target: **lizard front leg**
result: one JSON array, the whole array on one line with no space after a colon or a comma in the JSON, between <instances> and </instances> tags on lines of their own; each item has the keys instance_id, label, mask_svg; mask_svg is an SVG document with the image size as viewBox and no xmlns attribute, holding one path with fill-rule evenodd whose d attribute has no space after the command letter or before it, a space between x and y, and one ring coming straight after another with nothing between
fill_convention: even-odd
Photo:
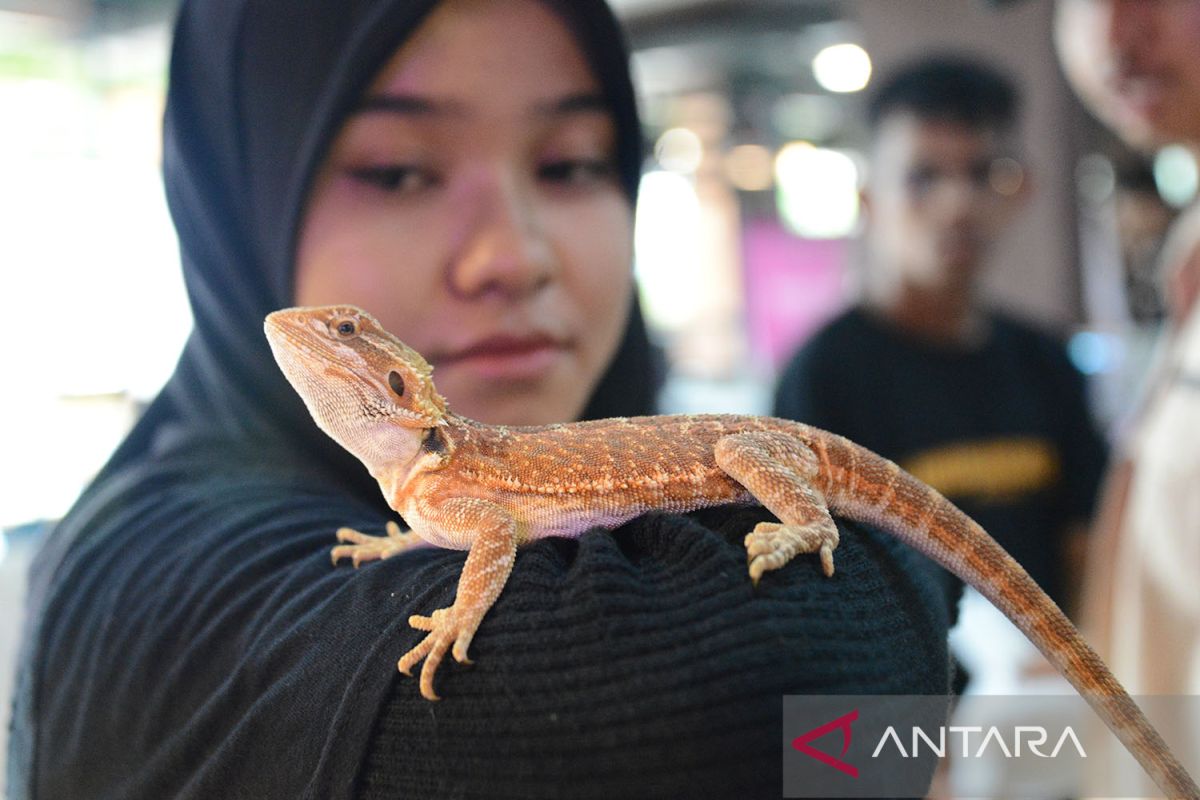
<instances>
[{"instance_id":1,"label":"lizard front leg","mask_svg":"<svg viewBox=\"0 0 1200 800\"><path fill-rule=\"evenodd\" d=\"M436 610L430 616L414 615L408 619L412 627L429 633L422 641L402 656L398 663L399 671L409 676L414 665L424 659L420 677L420 692L429 700L439 699L433 688L434 675L445 654L451 647L454 658L461 663L470 663L467 654L470 643L484 616L502 592L513 567L518 542L518 525L516 519L499 505L482 499L455 498L441 503L422 515L427 524L434 525L456 537L473 538L458 586L454 603L449 607Z\"/></svg>"},{"instance_id":2,"label":"lizard front leg","mask_svg":"<svg viewBox=\"0 0 1200 800\"><path fill-rule=\"evenodd\" d=\"M810 448L790 435L768 430L727 435L718 440L714 447L714 456L718 465L780 519L780 523L760 522L745 539L751 577L756 585L763 572L779 569L800 553L818 552L825 575L832 576L834 569L832 553L839 541L838 531L822 496L811 484L819 469L817 457Z\"/></svg>"}]
</instances>

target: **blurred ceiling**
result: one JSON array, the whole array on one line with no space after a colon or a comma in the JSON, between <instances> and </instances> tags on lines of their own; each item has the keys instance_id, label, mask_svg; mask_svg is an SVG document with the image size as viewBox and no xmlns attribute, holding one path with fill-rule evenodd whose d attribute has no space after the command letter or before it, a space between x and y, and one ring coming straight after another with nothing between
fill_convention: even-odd
<instances>
[{"instance_id":1,"label":"blurred ceiling","mask_svg":"<svg viewBox=\"0 0 1200 800\"><path fill-rule=\"evenodd\" d=\"M621 18L636 58L634 66L643 93L652 99L699 91L727 92L751 105L772 102L780 96L798 94L835 100L814 83L810 60L825 45L858 39L856 27L846 21L846 0L609 0ZM169 25L181 0L0 0L0 22L5 15L18 23L9 30L29 29L30 23L66 39L113 40L116 48L126 32ZM752 107L735 110L735 116L755 119L742 119L751 127L761 127L767 123ZM826 110L808 104L801 114L814 120L828 117Z\"/></svg>"},{"instance_id":2,"label":"blurred ceiling","mask_svg":"<svg viewBox=\"0 0 1200 800\"><path fill-rule=\"evenodd\" d=\"M741 34L800 29L811 24L831 21L841 18L840 3L834 0L687 0L613 0L613 5L626 27L634 49Z\"/></svg>"},{"instance_id":3,"label":"blurred ceiling","mask_svg":"<svg viewBox=\"0 0 1200 800\"><path fill-rule=\"evenodd\" d=\"M625 20L638 47L667 38L693 38L696 32L710 33L729 27L766 30L781 25L793 27L812 21L826 20L834 16L835 0L609 0L617 13ZM171 17L180 0L0 0L0 11L61 20L84 32L90 29L109 30Z\"/></svg>"}]
</instances>

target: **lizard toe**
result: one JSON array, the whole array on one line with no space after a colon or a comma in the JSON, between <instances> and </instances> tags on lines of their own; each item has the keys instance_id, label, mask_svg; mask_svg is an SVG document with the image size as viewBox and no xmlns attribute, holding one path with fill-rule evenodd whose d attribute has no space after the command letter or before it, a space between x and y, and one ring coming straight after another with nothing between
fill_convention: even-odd
<instances>
[{"instance_id":1,"label":"lizard toe","mask_svg":"<svg viewBox=\"0 0 1200 800\"><path fill-rule=\"evenodd\" d=\"M407 623L414 629L425 631L434 631L434 623L432 617L421 615L411 615Z\"/></svg>"},{"instance_id":2,"label":"lizard toe","mask_svg":"<svg viewBox=\"0 0 1200 800\"><path fill-rule=\"evenodd\" d=\"M337 530L335 535L338 541L343 542L350 542L358 544L362 544L367 543L377 537L362 533L354 529L347 527L342 527Z\"/></svg>"},{"instance_id":3,"label":"lizard toe","mask_svg":"<svg viewBox=\"0 0 1200 800\"><path fill-rule=\"evenodd\" d=\"M422 667L419 684L421 694L430 701L435 701L441 699L434 689L434 679L437 670L445 654L452 644L452 640L442 632L435 632L430 634L428 638L432 640L432 644Z\"/></svg>"},{"instance_id":4,"label":"lizard toe","mask_svg":"<svg viewBox=\"0 0 1200 800\"><path fill-rule=\"evenodd\" d=\"M411 677L413 666L424 658L430 652L436 642L433 634L429 634L419 643L403 655L398 662L398 671L406 675Z\"/></svg>"},{"instance_id":5,"label":"lizard toe","mask_svg":"<svg viewBox=\"0 0 1200 800\"><path fill-rule=\"evenodd\" d=\"M467 654L470 643L474 635L464 633L459 635L454 644L452 650L452 654L456 661L463 664L469 665L473 663Z\"/></svg>"}]
</instances>

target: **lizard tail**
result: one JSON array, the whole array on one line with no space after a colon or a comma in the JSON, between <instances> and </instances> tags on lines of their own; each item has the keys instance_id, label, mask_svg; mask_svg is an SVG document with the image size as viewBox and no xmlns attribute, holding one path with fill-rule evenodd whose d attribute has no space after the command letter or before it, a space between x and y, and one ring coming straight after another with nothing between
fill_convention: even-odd
<instances>
[{"instance_id":1,"label":"lizard tail","mask_svg":"<svg viewBox=\"0 0 1200 800\"><path fill-rule=\"evenodd\" d=\"M887 459L834 434L807 427L804 439L821 463L816 487L823 492L831 511L883 529L929 557L983 594L1028 637L1114 732L1167 797L1200 799L1200 789L1098 654L1083 639L1075 627L1026 572L994 539L946 498Z\"/></svg>"}]
</instances>

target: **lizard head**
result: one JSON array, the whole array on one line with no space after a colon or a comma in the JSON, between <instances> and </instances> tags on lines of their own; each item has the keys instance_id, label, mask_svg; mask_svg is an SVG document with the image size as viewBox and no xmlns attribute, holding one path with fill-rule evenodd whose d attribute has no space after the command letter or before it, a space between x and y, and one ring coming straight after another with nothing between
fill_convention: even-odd
<instances>
[{"instance_id":1,"label":"lizard head","mask_svg":"<svg viewBox=\"0 0 1200 800\"><path fill-rule=\"evenodd\" d=\"M268 315L263 326L276 361L309 410L319 427L372 469L417 447L429 429L443 424L449 409L432 382L432 368L419 354L385 330L373 316L355 306L341 305L279 310Z\"/></svg>"}]
</instances>

